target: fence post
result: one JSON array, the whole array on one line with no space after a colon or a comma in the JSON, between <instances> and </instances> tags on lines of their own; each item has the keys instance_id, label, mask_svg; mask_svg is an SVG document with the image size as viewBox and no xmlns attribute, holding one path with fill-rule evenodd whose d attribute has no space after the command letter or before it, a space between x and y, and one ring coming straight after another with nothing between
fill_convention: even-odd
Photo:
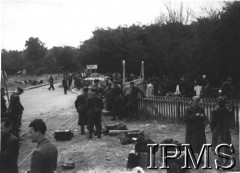
<instances>
[{"instance_id":1,"label":"fence post","mask_svg":"<svg viewBox=\"0 0 240 173\"><path fill-rule=\"evenodd\" d=\"M177 122L181 121L180 120L180 100L178 98L177 103L176 112Z\"/></svg>"}]
</instances>

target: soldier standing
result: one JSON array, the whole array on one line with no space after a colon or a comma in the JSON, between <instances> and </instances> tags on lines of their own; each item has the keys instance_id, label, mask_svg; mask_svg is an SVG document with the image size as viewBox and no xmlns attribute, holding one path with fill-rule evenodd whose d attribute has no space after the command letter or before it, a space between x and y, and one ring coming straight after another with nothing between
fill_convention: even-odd
<instances>
[{"instance_id":1,"label":"soldier standing","mask_svg":"<svg viewBox=\"0 0 240 173\"><path fill-rule=\"evenodd\" d=\"M111 83L107 83L107 86L104 91L105 105L105 107L107 111L111 110L111 94L112 88L111 87Z\"/></svg>"},{"instance_id":2,"label":"soldier standing","mask_svg":"<svg viewBox=\"0 0 240 173\"><path fill-rule=\"evenodd\" d=\"M214 151L216 146L223 143L227 144L231 144L232 143L231 136L231 127L235 127L231 124L233 124L233 118L234 118L231 113L230 110L227 109L225 105L225 101L224 97L219 97L218 100L218 108L212 111L211 116L211 120L210 125L212 133L212 139L213 151ZM225 160L221 157L218 158L220 164L226 165L224 166L229 165L229 160ZM231 155L231 150L230 152L229 148L224 148L224 153Z\"/></svg>"},{"instance_id":3,"label":"soldier standing","mask_svg":"<svg viewBox=\"0 0 240 173\"><path fill-rule=\"evenodd\" d=\"M67 82L67 78L64 74L64 77L62 81L62 85L64 89L64 94L67 94L68 86Z\"/></svg>"},{"instance_id":4,"label":"soldier standing","mask_svg":"<svg viewBox=\"0 0 240 173\"><path fill-rule=\"evenodd\" d=\"M142 96L143 97L145 98L145 96L143 92L144 91L141 91L138 87L134 86L134 82L130 82L130 90L131 90L130 92L127 106L130 113L131 114L135 115L135 116L138 121L139 116L138 118L138 105L137 107L138 101L138 94L140 93ZM129 120L130 120L132 115L129 115Z\"/></svg>"},{"instance_id":5,"label":"soldier standing","mask_svg":"<svg viewBox=\"0 0 240 173\"><path fill-rule=\"evenodd\" d=\"M20 97L19 96L23 93L23 89L19 87L18 87L16 91L10 96L10 101L8 109L10 117L10 118L12 125L12 133L17 137L19 137L19 128L21 124L22 115L24 108L21 103L20 101Z\"/></svg>"},{"instance_id":6,"label":"soldier standing","mask_svg":"<svg viewBox=\"0 0 240 173\"><path fill-rule=\"evenodd\" d=\"M75 102L75 107L79 115L78 125L80 125L81 129L81 134L85 134L84 129L84 125L87 125L87 121L86 108L86 103L88 96L88 90L90 89L86 88L83 88L83 93L77 97L76 101Z\"/></svg>"},{"instance_id":7,"label":"soldier standing","mask_svg":"<svg viewBox=\"0 0 240 173\"><path fill-rule=\"evenodd\" d=\"M205 127L207 119L203 108L199 105L200 97L194 95L192 105L188 108L186 110L185 115L186 129L185 136L185 140L186 144L191 144L192 149L195 154L199 154L201 150L203 144L206 144Z\"/></svg>"},{"instance_id":8,"label":"soldier standing","mask_svg":"<svg viewBox=\"0 0 240 173\"><path fill-rule=\"evenodd\" d=\"M54 91L55 89L53 85L53 78L54 77L50 76L49 81L50 85L49 90L52 88Z\"/></svg>"},{"instance_id":9,"label":"soldier standing","mask_svg":"<svg viewBox=\"0 0 240 173\"><path fill-rule=\"evenodd\" d=\"M118 85L116 81L115 80L112 91L111 92L111 101L112 105L113 119L112 119L113 121L116 120L117 115L119 119L122 119L122 114L121 116L122 112L123 104L124 95L123 91Z\"/></svg>"},{"instance_id":10,"label":"soldier standing","mask_svg":"<svg viewBox=\"0 0 240 173\"><path fill-rule=\"evenodd\" d=\"M89 133L89 139L93 138L93 136L92 136L94 125L96 129L97 138L101 138L101 132L102 128L101 121L101 117L103 106L103 102L101 98L97 95L97 90L95 88L91 88L90 93L90 95L88 99L87 100L86 107L88 118L87 129L88 127Z\"/></svg>"}]
</instances>

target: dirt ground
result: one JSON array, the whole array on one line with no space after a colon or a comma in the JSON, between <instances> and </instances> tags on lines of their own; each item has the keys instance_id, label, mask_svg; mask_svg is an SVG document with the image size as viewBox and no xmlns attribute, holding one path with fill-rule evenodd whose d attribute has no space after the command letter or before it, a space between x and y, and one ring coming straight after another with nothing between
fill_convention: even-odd
<instances>
[{"instance_id":1,"label":"dirt ground","mask_svg":"<svg viewBox=\"0 0 240 173\"><path fill-rule=\"evenodd\" d=\"M51 135L50 140L57 145L59 153L58 160L58 165L57 172L64 172L68 173L75 172L126 172L129 170L126 169L128 154L130 150L134 147L134 144L125 145L121 145L118 136L104 136L100 139L94 138L91 140L87 140L87 132L85 135L81 135L78 131L74 135L73 140L64 142L56 141ZM183 124L167 123L160 122L154 121L136 121L138 122L111 121L109 116L103 116L103 126L107 124L112 125L118 123L123 123L127 125L128 129L138 129L142 130L153 140L158 143L167 138L171 138L180 142L184 142L185 127ZM233 135L232 138L236 153L234 155L237 164L234 168L233 171L239 170L239 159L238 142L239 140L238 135ZM66 160L72 160L75 164L75 168L71 170L63 170L61 166L62 162ZM156 164L158 167L161 166L160 158L160 154L158 152L156 155ZM190 172L221 172L214 170L194 170L194 169ZM211 144L211 134L207 128L206 132L207 140ZM159 170L145 170L145 172L166 172L166 170ZM210 165L214 167L213 163L214 163L213 159L210 154ZM79 130L79 129L76 123L71 129L73 130ZM26 168L29 166L29 162L23 167ZM69 111L74 114L74 110Z\"/></svg>"}]
</instances>

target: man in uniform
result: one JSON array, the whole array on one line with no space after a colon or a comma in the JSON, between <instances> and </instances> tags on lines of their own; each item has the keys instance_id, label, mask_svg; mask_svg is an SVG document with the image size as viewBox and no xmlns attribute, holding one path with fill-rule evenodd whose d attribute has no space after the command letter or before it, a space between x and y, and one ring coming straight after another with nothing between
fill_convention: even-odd
<instances>
[{"instance_id":1,"label":"man in uniform","mask_svg":"<svg viewBox=\"0 0 240 173\"><path fill-rule=\"evenodd\" d=\"M35 119L30 123L29 127L29 131L31 140L33 143L37 143L37 148L33 151L31 159L30 172L33 173L51 173L55 171L57 167L57 161L58 151L55 145L54 145L45 137L45 133L47 129L46 125L42 119Z\"/></svg>"},{"instance_id":2,"label":"man in uniform","mask_svg":"<svg viewBox=\"0 0 240 173\"><path fill-rule=\"evenodd\" d=\"M17 137L19 137L19 128L21 125L22 114L24 109L20 101L20 97L19 96L23 93L23 89L19 87L18 87L16 91L10 96L10 101L8 109L10 118L12 125L12 133Z\"/></svg>"},{"instance_id":3,"label":"man in uniform","mask_svg":"<svg viewBox=\"0 0 240 173\"><path fill-rule=\"evenodd\" d=\"M139 116L138 118L138 94L141 94L144 99L145 97L145 96L143 92L144 91L141 91L138 87L134 86L134 82L130 82L130 92L127 106L130 113L129 116L129 120L132 118L130 117L134 115L138 121Z\"/></svg>"},{"instance_id":4,"label":"man in uniform","mask_svg":"<svg viewBox=\"0 0 240 173\"><path fill-rule=\"evenodd\" d=\"M54 91L55 89L53 85L53 78L54 77L50 76L49 81L50 85L49 90L52 88Z\"/></svg>"},{"instance_id":5,"label":"man in uniform","mask_svg":"<svg viewBox=\"0 0 240 173\"><path fill-rule=\"evenodd\" d=\"M103 106L103 102L101 98L97 95L97 90L95 88L91 88L90 93L90 95L87 100L86 107L88 118L88 120L87 127L89 131L89 139L93 138L93 136L92 136L94 125L96 129L97 138L101 138L101 132L102 128L101 121L101 117Z\"/></svg>"},{"instance_id":6,"label":"man in uniform","mask_svg":"<svg viewBox=\"0 0 240 173\"><path fill-rule=\"evenodd\" d=\"M17 163L19 151L19 140L16 136L12 135L11 130L11 123L9 120L5 120L1 122L1 143L0 162L0 172L3 173L18 173L18 167Z\"/></svg>"},{"instance_id":7,"label":"man in uniform","mask_svg":"<svg viewBox=\"0 0 240 173\"><path fill-rule=\"evenodd\" d=\"M124 95L123 91L118 85L116 81L115 80L111 93L111 97L112 109L113 119L111 120L116 120L117 115L119 119L122 119L122 115L123 103Z\"/></svg>"},{"instance_id":8,"label":"man in uniform","mask_svg":"<svg viewBox=\"0 0 240 173\"><path fill-rule=\"evenodd\" d=\"M186 109L185 116L186 127L185 138L185 143L187 144L191 144L192 149L195 154L199 154L201 150L203 144L206 144L205 127L207 119L203 108L199 105L200 97L194 95L192 105L188 108Z\"/></svg>"},{"instance_id":9,"label":"man in uniform","mask_svg":"<svg viewBox=\"0 0 240 173\"><path fill-rule=\"evenodd\" d=\"M83 88L83 93L81 95L77 96L77 98L75 102L75 107L79 115L78 125L80 125L81 129L81 134L85 134L84 129L84 125L88 124L87 123L86 107L86 103L88 96L88 90L90 89L86 88Z\"/></svg>"},{"instance_id":10,"label":"man in uniform","mask_svg":"<svg viewBox=\"0 0 240 173\"><path fill-rule=\"evenodd\" d=\"M111 87L111 83L107 83L107 85L104 91L105 105L105 107L107 111L111 110L111 94L112 88Z\"/></svg>"},{"instance_id":11,"label":"man in uniform","mask_svg":"<svg viewBox=\"0 0 240 173\"><path fill-rule=\"evenodd\" d=\"M227 144L231 144L232 143L231 136L231 127L235 127L233 125L233 118L234 118L231 113L230 110L227 109L225 105L225 101L224 97L219 97L218 100L218 108L212 111L211 116L210 127L212 132L212 139L213 151L214 151L216 146L223 143ZM229 160L225 160L221 157L218 158L218 159L220 163L226 166L229 164ZM231 150L230 152L229 148L224 148L223 151L224 149L223 153L225 153L229 155L231 155Z\"/></svg>"},{"instance_id":12,"label":"man in uniform","mask_svg":"<svg viewBox=\"0 0 240 173\"><path fill-rule=\"evenodd\" d=\"M64 77L62 81L62 85L64 89L64 94L67 94L68 86L67 82L67 78L64 74Z\"/></svg>"}]
</instances>

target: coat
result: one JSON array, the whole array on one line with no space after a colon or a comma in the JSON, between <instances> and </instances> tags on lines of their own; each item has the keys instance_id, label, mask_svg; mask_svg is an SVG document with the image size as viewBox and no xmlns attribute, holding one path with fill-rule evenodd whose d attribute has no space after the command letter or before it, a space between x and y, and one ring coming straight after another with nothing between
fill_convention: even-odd
<instances>
[{"instance_id":1,"label":"coat","mask_svg":"<svg viewBox=\"0 0 240 173\"><path fill-rule=\"evenodd\" d=\"M230 144L231 142L231 134L230 130L232 123L233 118L231 112L226 108L218 108L214 110L213 110L211 114L210 129L211 127L212 135L212 140L213 150L215 150L215 148L218 144L225 143Z\"/></svg>"},{"instance_id":2,"label":"coat","mask_svg":"<svg viewBox=\"0 0 240 173\"><path fill-rule=\"evenodd\" d=\"M86 125L87 123L86 107L87 97L88 99L88 94L82 94L78 96L75 102L75 107L77 111L79 114L79 118L78 125Z\"/></svg>"},{"instance_id":3,"label":"coat","mask_svg":"<svg viewBox=\"0 0 240 173\"><path fill-rule=\"evenodd\" d=\"M57 166L57 162L58 152L56 146L53 145L48 139L44 138L38 143L37 148L33 151L31 159L30 173L52 173L56 170Z\"/></svg>"},{"instance_id":4,"label":"coat","mask_svg":"<svg viewBox=\"0 0 240 173\"><path fill-rule=\"evenodd\" d=\"M24 108L21 103L20 100L20 98L18 94L17 93L13 93L10 97L10 101L8 109L10 117L12 121L18 121L18 120L24 109Z\"/></svg>"},{"instance_id":5,"label":"coat","mask_svg":"<svg viewBox=\"0 0 240 173\"><path fill-rule=\"evenodd\" d=\"M186 109L185 116L186 127L185 138L185 142L186 144L190 144L195 154L196 153L200 153L202 146L202 145L206 143L205 128L205 123L207 119L205 115L204 110L202 107L198 106L190 106L190 107ZM204 114L204 116L196 116L196 113Z\"/></svg>"},{"instance_id":6,"label":"coat","mask_svg":"<svg viewBox=\"0 0 240 173\"><path fill-rule=\"evenodd\" d=\"M3 173L18 173L18 167L17 163L19 152L19 139L10 133L7 135L2 137L1 141L1 145L0 162L0 172Z\"/></svg>"}]
</instances>

